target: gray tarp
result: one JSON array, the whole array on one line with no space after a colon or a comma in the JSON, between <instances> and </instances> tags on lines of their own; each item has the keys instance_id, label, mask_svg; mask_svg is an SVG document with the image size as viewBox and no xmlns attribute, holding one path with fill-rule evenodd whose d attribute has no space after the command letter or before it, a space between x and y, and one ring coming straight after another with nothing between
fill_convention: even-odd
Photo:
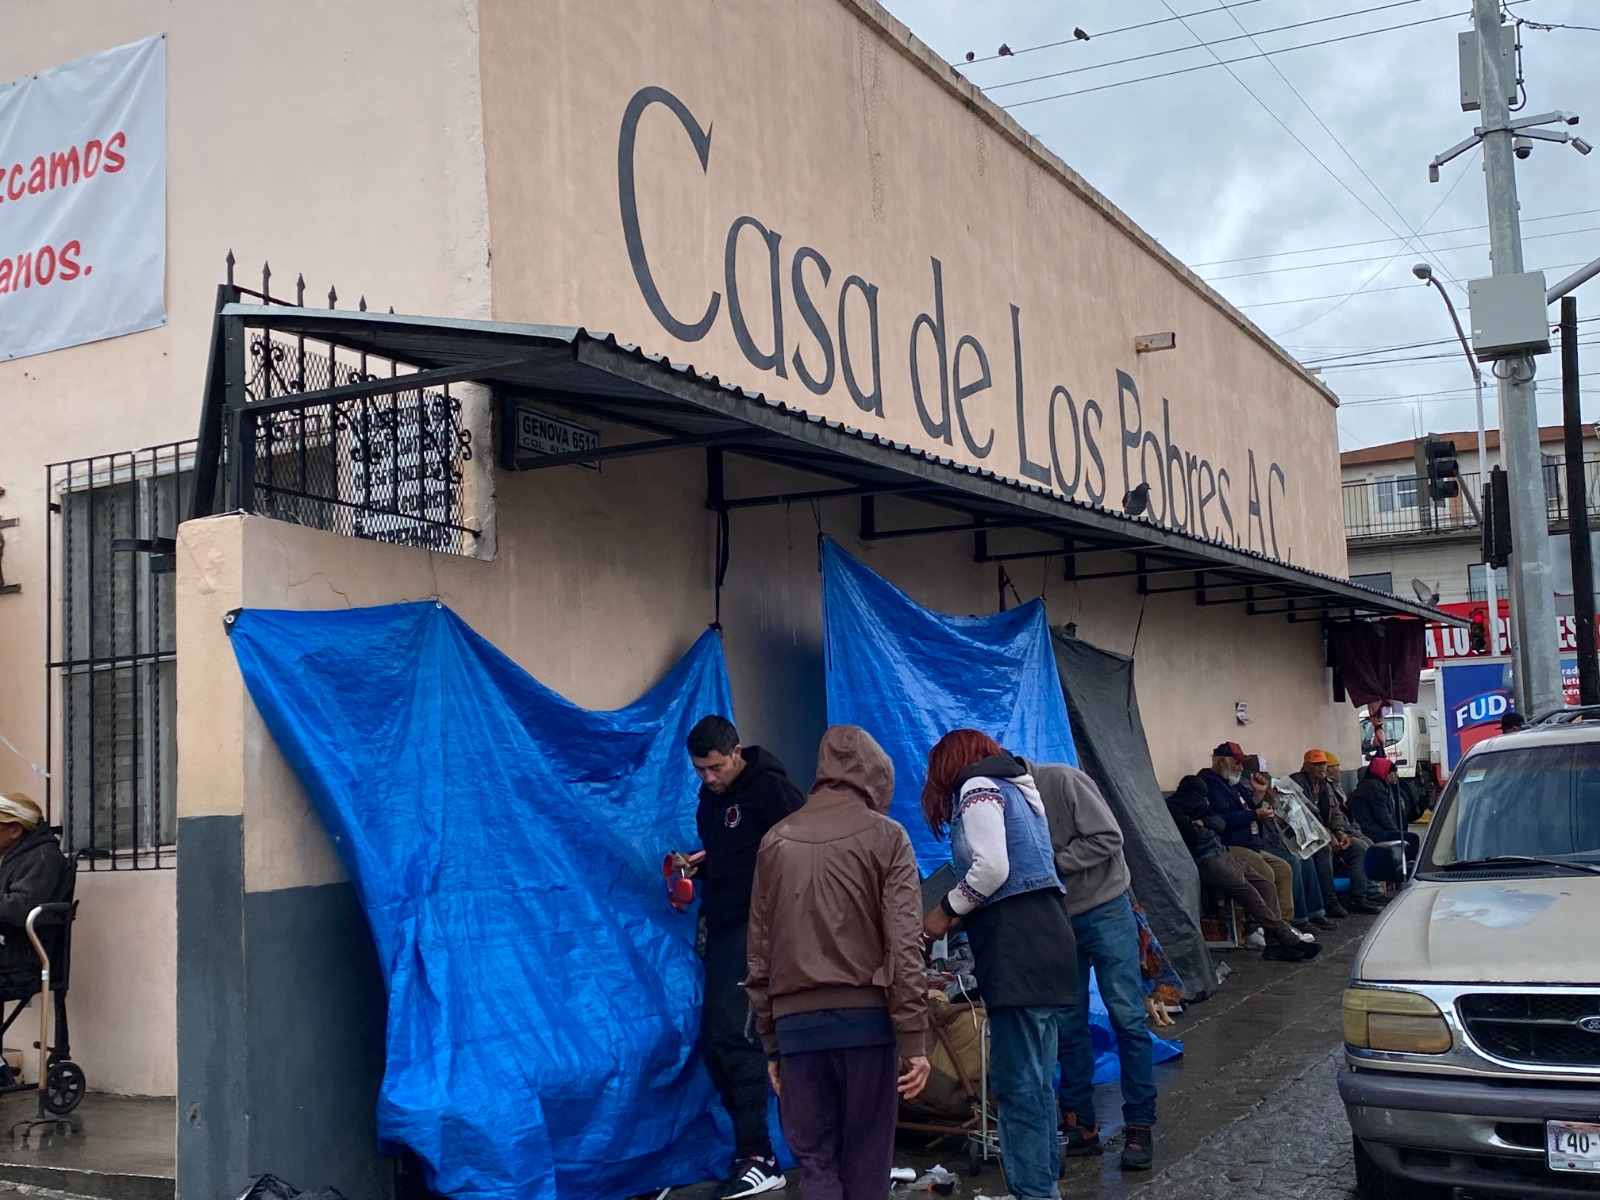
<instances>
[{"instance_id":1,"label":"gray tarp","mask_svg":"<svg viewBox=\"0 0 1600 1200\"><path fill-rule=\"evenodd\" d=\"M1067 702L1081 768L1093 778L1106 797L1124 832L1124 851L1131 874L1134 893L1160 943L1181 976L1190 999L1202 999L1219 985L1199 924L1200 884L1192 859L1169 814L1151 762L1134 684L1133 660L1056 632L1053 636L1055 656Z\"/></svg>"}]
</instances>

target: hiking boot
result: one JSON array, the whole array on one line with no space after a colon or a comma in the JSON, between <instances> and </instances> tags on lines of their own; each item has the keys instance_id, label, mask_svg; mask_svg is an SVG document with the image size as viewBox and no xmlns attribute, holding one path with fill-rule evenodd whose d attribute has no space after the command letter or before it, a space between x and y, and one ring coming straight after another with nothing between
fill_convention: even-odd
<instances>
[{"instance_id":1,"label":"hiking boot","mask_svg":"<svg viewBox=\"0 0 1600 1200\"><path fill-rule=\"evenodd\" d=\"M1153 1132L1151 1126L1137 1126L1131 1125L1126 1127L1124 1145L1120 1159L1120 1168L1124 1171L1143 1171L1150 1170L1153 1164Z\"/></svg>"},{"instance_id":2,"label":"hiking boot","mask_svg":"<svg viewBox=\"0 0 1600 1200\"><path fill-rule=\"evenodd\" d=\"M1066 1157L1078 1157L1102 1155L1103 1149L1100 1139L1098 1124L1086 1127L1079 1124L1076 1114L1068 1113L1063 1115L1061 1126L1062 1134L1061 1153Z\"/></svg>"},{"instance_id":3,"label":"hiking boot","mask_svg":"<svg viewBox=\"0 0 1600 1200\"><path fill-rule=\"evenodd\" d=\"M1349 910L1342 904L1337 902L1333 902L1326 905L1326 917L1336 920L1342 920L1347 918L1350 914Z\"/></svg>"},{"instance_id":4,"label":"hiking boot","mask_svg":"<svg viewBox=\"0 0 1600 1200\"><path fill-rule=\"evenodd\" d=\"M1311 918L1310 924L1316 928L1326 931L1336 930L1338 927L1336 923L1325 916Z\"/></svg>"},{"instance_id":5,"label":"hiking boot","mask_svg":"<svg viewBox=\"0 0 1600 1200\"><path fill-rule=\"evenodd\" d=\"M1350 913L1358 915L1376 915L1382 911L1382 907L1365 900L1352 900L1348 907Z\"/></svg>"},{"instance_id":6,"label":"hiking boot","mask_svg":"<svg viewBox=\"0 0 1600 1200\"><path fill-rule=\"evenodd\" d=\"M775 1158L769 1157L748 1157L737 1159L731 1165L728 1177L712 1193L713 1200L736 1200L782 1190L786 1184L785 1176L779 1171Z\"/></svg>"}]
</instances>

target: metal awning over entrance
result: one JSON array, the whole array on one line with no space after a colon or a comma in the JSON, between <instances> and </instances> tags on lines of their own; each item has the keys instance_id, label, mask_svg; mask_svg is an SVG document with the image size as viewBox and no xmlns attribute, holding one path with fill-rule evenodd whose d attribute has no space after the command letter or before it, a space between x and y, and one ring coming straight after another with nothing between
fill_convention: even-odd
<instances>
[{"instance_id":1,"label":"metal awning over entrance","mask_svg":"<svg viewBox=\"0 0 1600 1200\"><path fill-rule=\"evenodd\" d=\"M449 384L472 382L493 388L506 413L520 401L552 415L612 423L638 432L615 443L521 457L509 466L529 471L693 448L707 450L708 506L720 512L798 502L849 499L858 501L863 541L947 534L970 534L978 563L1060 556L1069 580L1135 579L1140 595L1190 593L1198 606L1241 605L1250 615L1281 615L1292 621L1343 621L1396 614L1453 625L1461 621L1411 601L1076 501L816 416L581 329L240 303L240 290L228 287L220 297L197 471L195 516L226 508L256 508L258 427L283 428L285 418L331 405L330 428L352 403L397 395L448 395ZM733 494L726 488L722 462L730 454L806 473L817 486L767 493ZM305 370L306 343L385 365L378 371ZM933 516L921 523L888 523L877 502L884 497L905 497ZM992 534L1018 530L1045 541L1041 547L990 553ZM434 515L424 522L466 536L474 531ZM377 519L399 520L405 514L380 507ZM270 385L275 369L288 381ZM515 436L501 437L515 454ZM302 368L292 370L297 345Z\"/></svg>"}]
</instances>

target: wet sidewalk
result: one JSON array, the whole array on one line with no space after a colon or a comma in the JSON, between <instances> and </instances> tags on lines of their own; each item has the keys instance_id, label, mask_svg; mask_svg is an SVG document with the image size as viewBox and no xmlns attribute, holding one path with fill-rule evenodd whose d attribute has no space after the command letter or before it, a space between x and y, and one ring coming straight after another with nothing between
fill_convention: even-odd
<instances>
[{"instance_id":1,"label":"wet sidewalk","mask_svg":"<svg viewBox=\"0 0 1600 1200\"><path fill-rule=\"evenodd\" d=\"M0 1195L12 1185L104 1200L174 1200L176 1112L174 1100L125 1098L90 1093L74 1115L83 1129L76 1135L31 1136L27 1141L5 1135L16 1123L33 1117L37 1111L35 1094L27 1092L0 1098Z\"/></svg>"},{"instance_id":2,"label":"wet sidewalk","mask_svg":"<svg viewBox=\"0 0 1600 1200\"><path fill-rule=\"evenodd\" d=\"M1324 953L1308 964L1268 963L1254 950L1221 951L1214 957L1231 972L1214 997L1192 1007L1161 1035L1184 1042L1185 1055L1156 1069L1160 1098L1154 1171L1124 1175L1115 1152L1068 1162L1059 1186L1064 1200L1117 1200L1143 1193L1207 1200L1249 1194L1253 1200L1296 1197L1341 1200L1352 1194L1348 1130L1334 1088L1342 995L1354 954L1375 918L1355 916L1321 937ZM939 1162L959 1175L954 1196L1005 1195L1005 1182L995 1162L976 1179L966 1176L963 1148L951 1142L924 1154L903 1139L894 1162L921 1171ZM1103 1134L1121 1133L1120 1093L1115 1083L1097 1088L1097 1103ZM672 1191L670 1200L704 1200L710 1184ZM791 1171L788 1188L772 1196L800 1200L797 1176Z\"/></svg>"}]
</instances>

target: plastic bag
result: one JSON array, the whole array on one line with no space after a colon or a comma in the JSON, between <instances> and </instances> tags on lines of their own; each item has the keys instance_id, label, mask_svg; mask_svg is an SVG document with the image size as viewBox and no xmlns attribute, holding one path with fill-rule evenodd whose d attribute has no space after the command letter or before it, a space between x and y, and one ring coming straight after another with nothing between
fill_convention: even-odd
<instances>
[{"instance_id":1,"label":"plastic bag","mask_svg":"<svg viewBox=\"0 0 1600 1200\"><path fill-rule=\"evenodd\" d=\"M270 1174L265 1174L253 1180L248 1187L237 1200L295 1200L301 1193L297 1188Z\"/></svg>"},{"instance_id":2,"label":"plastic bag","mask_svg":"<svg viewBox=\"0 0 1600 1200\"><path fill-rule=\"evenodd\" d=\"M1286 847L1299 858L1308 859L1330 844L1332 839L1330 833L1317 817L1306 796L1291 778L1273 779L1273 787L1276 794L1273 803Z\"/></svg>"}]
</instances>

